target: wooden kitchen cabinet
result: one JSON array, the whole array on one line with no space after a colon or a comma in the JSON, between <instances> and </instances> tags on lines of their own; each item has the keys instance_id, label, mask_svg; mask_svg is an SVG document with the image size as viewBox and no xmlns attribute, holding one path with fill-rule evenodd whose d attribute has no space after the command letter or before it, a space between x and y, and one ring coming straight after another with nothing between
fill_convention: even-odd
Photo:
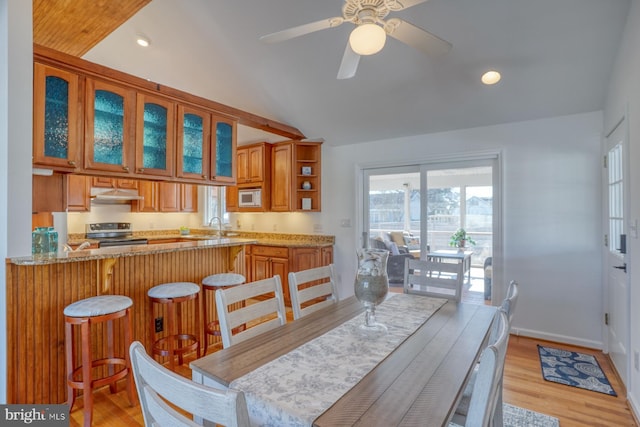
<instances>
[{"instance_id":1,"label":"wooden kitchen cabinet","mask_svg":"<svg viewBox=\"0 0 640 427\"><path fill-rule=\"evenodd\" d=\"M248 281L254 281L272 277L276 274L280 275L282 283L285 302L286 305L290 306L290 296L288 282L288 273L292 271L296 272L317 267L331 264L333 261L333 246L289 247L261 245L248 245L246 255L246 263L248 270Z\"/></svg>"},{"instance_id":2,"label":"wooden kitchen cabinet","mask_svg":"<svg viewBox=\"0 0 640 427\"><path fill-rule=\"evenodd\" d=\"M135 162L135 174L140 175L147 175L169 177L174 175L175 124L176 104L166 98L138 92L136 106Z\"/></svg>"},{"instance_id":3,"label":"wooden kitchen cabinet","mask_svg":"<svg viewBox=\"0 0 640 427\"><path fill-rule=\"evenodd\" d=\"M236 162L237 126L236 120L214 114L209 110L182 105L178 105L178 110L176 147L177 153L177 164L176 177L208 183L234 184L236 180L235 166Z\"/></svg>"},{"instance_id":4,"label":"wooden kitchen cabinet","mask_svg":"<svg viewBox=\"0 0 640 427\"><path fill-rule=\"evenodd\" d=\"M160 210L158 182L150 181L140 181L138 184L138 194L143 197L143 199L135 201L132 206L132 211L143 212L159 212Z\"/></svg>"},{"instance_id":5,"label":"wooden kitchen cabinet","mask_svg":"<svg viewBox=\"0 0 640 427\"><path fill-rule=\"evenodd\" d=\"M55 212L63 212L65 209L66 194L65 177L63 174L55 173L51 176L33 175L32 180L32 213Z\"/></svg>"},{"instance_id":6,"label":"wooden kitchen cabinet","mask_svg":"<svg viewBox=\"0 0 640 427\"><path fill-rule=\"evenodd\" d=\"M197 186L189 184L185 184L168 182L162 182L140 181L139 194L145 198L145 200L138 202L138 206L137 210L140 212L197 212ZM145 202L149 196L150 201Z\"/></svg>"},{"instance_id":7,"label":"wooden kitchen cabinet","mask_svg":"<svg viewBox=\"0 0 640 427\"><path fill-rule=\"evenodd\" d=\"M277 212L304 211L321 212L321 142L284 141L273 145L272 162L271 210Z\"/></svg>"},{"instance_id":8,"label":"wooden kitchen cabinet","mask_svg":"<svg viewBox=\"0 0 640 427\"><path fill-rule=\"evenodd\" d=\"M87 177L91 184L91 187L100 188L109 188L132 189L138 189L138 180L130 179L125 179L105 177L100 177Z\"/></svg>"},{"instance_id":9,"label":"wooden kitchen cabinet","mask_svg":"<svg viewBox=\"0 0 640 427\"><path fill-rule=\"evenodd\" d=\"M33 122L33 164L67 172L71 172L81 167L81 145L80 136L82 132L81 89L82 81L77 74L39 63L34 63Z\"/></svg>"},{"instance_id":10,"label":"wooden kitchen cabinet","mask_svg":"<svg viewBox=\"0 0 640 427\"><path fill-rule=\"evenodd\" d=\"M255 281L279 275L281 280L284 294L285 304L290 306L290 299L288 287L289 257L289 251L287 247L268 246L260 245L251 245L247 250L249 277L249 281Z\"/></svg>"},{"instance_id":11,"label":"wooden kitchen cabinet","mask_svg":"<svg viewBox=\"0 0 640 427\"><path fill-rule=\"evenodd\" d=\"M85 132L85 151L84 168L88 170L128 174L133 173L133 159L135 151L134 143L135 139L135 91L127 87L105 82L97 79L86 78Z\"/></svg>"},{"instance_id":12,"label":"wooden kitchen cabinet","mask_svg":"<svg viewBox=\"0 0 640 427\"><path fill-rule=\"evenodd\" d=\"M190 184L181 184L181 201L180 206L181 212L198 212L198 186Z\"/></svg>"},{"instance_id":13,"label":"wooden kitchen cabinet","mask_svg":"<svg viewBox=\"0 0 640 427\"><path fill-rule=\"evenodd\" d=\"M67 204L67 212L90 212L90 199L91 177L79 175L69 174L66 175L67 185L67 192L66 196Z\"/></svg>"},{"instance_id":14,"label":"wooden kitchen cabinet","mask_svg":"<svg viewBox=\"0 0 640 427\"><path fill-rule=\"evenodd\" d=\"M270 181L271 148L269 144L265 142L237 147L237 184L262 184L266 181Z\"/></svg>"}]
</instances>

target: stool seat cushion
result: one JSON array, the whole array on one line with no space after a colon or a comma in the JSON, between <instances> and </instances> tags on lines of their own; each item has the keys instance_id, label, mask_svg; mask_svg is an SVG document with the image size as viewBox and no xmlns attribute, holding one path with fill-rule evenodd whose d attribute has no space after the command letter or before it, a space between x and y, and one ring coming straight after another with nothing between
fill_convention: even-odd
<instances>
[{"instance_id":1,"label":"stool seat cushion","mask_svg":"<svg viewBox=\"0 0 640 427\"><path fill-rule=\"evenodd\" d=\"M219 273L221 274L216 274L205 277L202 281L202 285L210 287L224 287L238 285L243 283L247 280L243 275L235 273Z\"/></svg>"},{"instance_id":2,"label":"stool seat cushion","mask_svg":"<svg viewBox=\"0 0 640 427\"><path fill-rule=\"evenodd\" d=\"M131 307L133 303L130 297L118 295L102 295L80 300L65 307L63 312L65 316L74 317L88 317L99 316L114 313Z\"/></svg>"},{"instance_id":3,"label":"stool seat cushion","mask_svg":"<svg viewBox=\"0 0 640 427\"><path fill-rule=\"evenodd\" d=\"M168 283L159 285L152 288L148 291L148 296L154 298L178 298L196 294L200 291L200 287L197 284L189 282L175 282L173 283Z\"/></svg>"}]
</instances>

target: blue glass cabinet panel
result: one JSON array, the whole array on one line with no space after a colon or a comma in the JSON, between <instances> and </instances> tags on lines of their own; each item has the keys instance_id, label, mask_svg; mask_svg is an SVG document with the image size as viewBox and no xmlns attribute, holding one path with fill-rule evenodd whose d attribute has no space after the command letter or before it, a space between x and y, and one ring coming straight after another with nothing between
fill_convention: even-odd
<instances>
[{"instance_id":1,"label":"blue glass cabinet panel","mask_svg":"<svg viewBox=\"0 0 640 427\"><path fill-rule=\"evenodd\" d=\"M234 149L233 139L234 129L231 124L224 122L217 122L215 132L216 130L216 143L215 174L218 177L233 177L233 163Z\"/></svg>"},{"instance_id":2,"label":"blue glass cabinet panel","mask_svg":"<svg viewBox=\"0 0 640 427\"><path fill-rule=\"evenodd\" d=\"M124 161L123 153L124 149L124 97L118 94L105 90L95 90L94 101L94 162L116 165L122 165Z\"/></svg>"},{"instance_id":3,"label":"blue glass cabinet panel","mask_svg":"<svg viewBox=\"0 0 640 427\"><path fill-rule=\"evenodd\" d=\"M183 161L182 169L186 173L202 175L204 171L204 145L205 141L204 126L204 120L202 116L190 113L186 113L183 117L183 145L182 149Z\"/></svg>"},{"instance_id":4,"label":"blue glass cabinet panel","mask_svg":"<svg viewBox=\"0 0 640 427\"><path fill-rule=\"evenodd\" d=\"M143 140L143 167L148 168L165 170L167 167L167 145L168 141L167 137L168 115L167 109L163 106L153 103L145 103L144 108L143 121L144 125Z\"/></svg>"},{"instance_id":5,"label":"blue glass cabinet panel","mask_svg":"<svg viewBox=\"0 0 640 427\"><path fill-rule=\"evenodd\" d=\"M45 108L44 131L44 152L45 156L66 159L69 153L69 148L68 144L69 136L69 82L57 76L47 76L45 80Z\"/></svg>"}]
</instances>

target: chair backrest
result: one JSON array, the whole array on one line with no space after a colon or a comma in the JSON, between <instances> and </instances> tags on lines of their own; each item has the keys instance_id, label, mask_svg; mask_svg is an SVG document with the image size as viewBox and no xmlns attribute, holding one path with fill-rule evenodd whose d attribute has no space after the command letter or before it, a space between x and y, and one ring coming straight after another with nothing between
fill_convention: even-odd
<instances>
[{"instance_id":1,"label":"chair backrest","mask_svg":"<svg viewBox=\"0 0 640 427\"><path fill-rule=\"evenodd\" d=\"M131 344L129 351L134 377L142 409L145 426L195 426L199 425L169 405L164 399L181 409L197 417L229 427L246 427L250 426L246 402L243 392L230 389L224 390L215 389L201 385L189 380L162 366L147 354L143 346L138 340Z\"/></svg>"},{"instance_id":2,"label":"chair backrest","mask_svg":"<svg viewBox=\"0 0 640 427\"><path fill-rule=\"evenodd\" d=\"M495 410L502 409L497 407L500 400L505 359L509 336L509 323L507 315L503 310L498 310L494 322L497 322L497 328L498 332L496 340L485 348L481 356L479 365L472 392L468 411L465 422L465 427L483 427L491 425Z\"/></svg>"},{"instance_id":3,"label":"chair backrest","mask_svg":"<svg viewBox=\"0 0 640 427\"><path fill-rule=\"evenodd\" d=\"M336 282L334 276L333 264L329 265L297 272L290 272L288 276L291 301L293 311L294 319L298 319L313 312L336 303L338 300Z\"/></svg>"},{"instance_id":4,"label":"chair backrest","mask_svg":"<svg viewBox=\"0 0 640 427\"><path fill-rule=\"evenodd\" d=\"M404 279L404 293L417 294L430 296L447 298L455 301L460 302L462 294L463 270L463 265L459 262L449 262L435 258L430 258L426 260L415 259L405 258Z\"/></svg>"},{"instance_id":5,"label":"chair backrest","mask_svg":"<svg viewBox=\"0 0 640 427\"><path fill-rule=\"evenodd\" d=\"M519 286L516 280L511 280L508 287L506 296L502 304L502 309L508 314L509 323L511 323L513 316L519 293L518 288Z\"/></svg>"},{"instance_id":6,"label":"chair backrest","mask_svg":"<svg viewBox=\"0 0 640 427\"><path fill-rule=\"evenodd\" d=\"M225 348L282 325L286 323L286 315L281 280L279 274L269 278L228 288L215 290L216 306L223 344ZM232 305L241 307L229 309ZM243 324L245 328L238 328Z\"/></svg>"}]
</instances>

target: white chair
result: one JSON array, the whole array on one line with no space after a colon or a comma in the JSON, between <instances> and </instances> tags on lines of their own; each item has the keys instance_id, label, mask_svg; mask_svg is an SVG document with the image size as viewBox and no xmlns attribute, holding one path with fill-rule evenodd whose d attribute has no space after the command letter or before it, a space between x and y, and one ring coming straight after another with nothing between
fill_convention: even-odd
<instances>
[{"instance_id":1,"label":"white chair","mask_svg":"<svg viewBox=\"0 0 640 427\"><path fill-rule=\"evenodd\" d=\"M497 336L495 342L489 345L483 350L473 385L468 410L466 416L460 414L456 412L449 426L479 427L502 426L502 395L501 391L503 379L505 359L509 336L509 323L507 314L502 310L498 310L496 314Z\"/></svg>"},{"instance_id":2,"label":"white chair","mask_svg":"<svg viewBox=\"0 0 640 427\"><path fill-rule=\"evenodd\" d=\"M508 315L509 323L511 323L515 309L519 292L518 289L519 286L516 280L511 280L508 287L506 296L502 303L502 307Z\"/></svg>"},{"instance_id":3,"label":"white chair","mask_svg":"<svg viewBox=\"0 0 640 427\"><path fill-rule=\"evenodd\" d=\"M463 272L463 268L462 263L454 263L436 259L421 260L419 259L406 259L404 273L404 293L415 294L445 298L460 302L462 294Z\"/></svg>"},{"instance_id":4,"label":"white chair","mask_svg":"<svg viewBox=\"0 0 640 427\"><path fill-rule=\"evenodd\" d=\"M335 303L338 301L337 294L337 288L334 273L333 264L329 265L297 272L290 272L288 276L291 301L295 320Z\"/></svg>"},{"instance_id":5,"label":"white chair","mask_svg":"<svg viewBox=\"0 0 640 427\"><path fill-rule=\"evenodd\" d=\"M286 315L281 281L279 274L273 277L229 288L216 290L216 305L224 349L267 331L273 329L286 323ZM228 306L245 301L244 307L230 310ZM247 326L242 330L241 325Z\"/></svg>"},{"instance_id":6,"label":"white chair","mask_svg":"<svg viewBox=\"0 0 640 427\"><path fill-rule=\"evenodd\" d=\"M136 341L129 347L129 352L136 385L142 409L145 426L195 426L199 425L169 405L167 401L184 411L203 419L229 427L249 427L249 419L245 397L243 392L230 389L224 391L210 388L196 383L185 378L162 366L149 356L140 342Z\"/></svg>"}]
</instances>

